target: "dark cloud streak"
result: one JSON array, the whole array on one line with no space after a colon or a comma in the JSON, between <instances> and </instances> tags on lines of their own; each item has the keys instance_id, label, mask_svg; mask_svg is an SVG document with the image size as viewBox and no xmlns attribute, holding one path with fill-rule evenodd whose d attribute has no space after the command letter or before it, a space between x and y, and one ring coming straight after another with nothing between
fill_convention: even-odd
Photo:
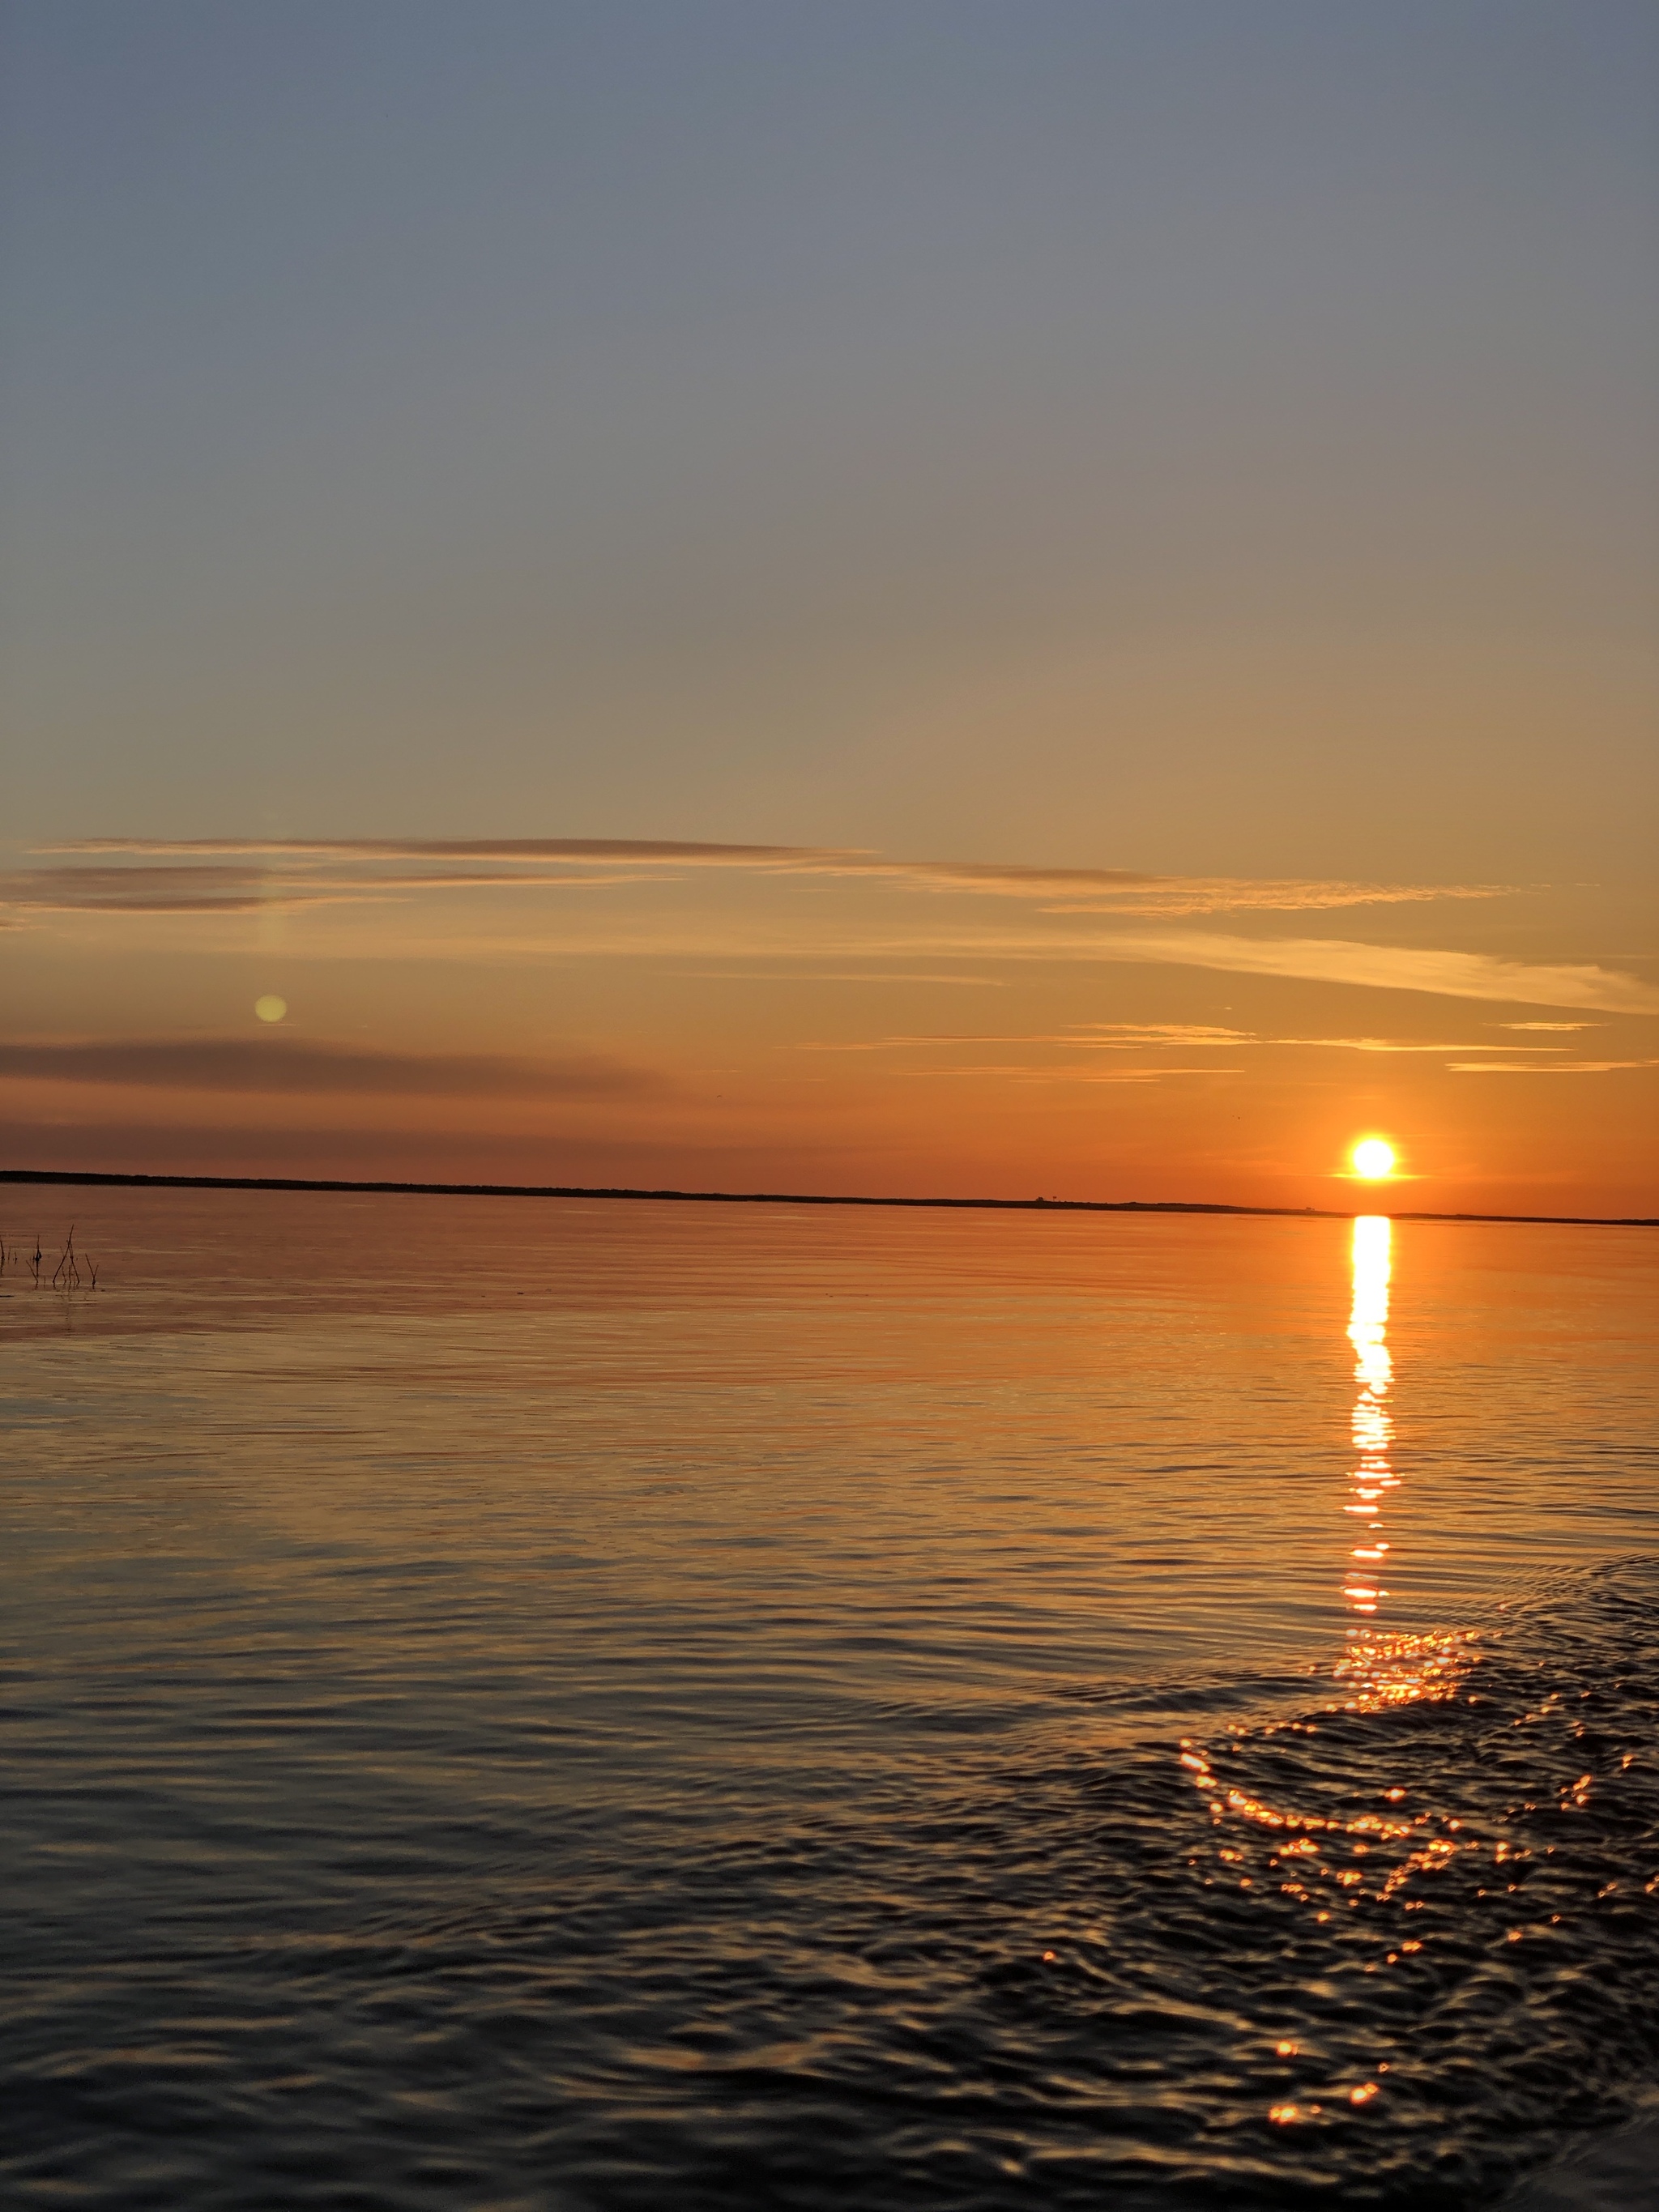
<instances>
[{"instance_id":1,"label":"dark cloud streak","mask_svg":"<svg viewBox=\"0 0 1659 2212\"><path fill-rule=\"evenodd\" d=\"M336 1093L545 1098L550 1101L619 1100L658 1095L668 1087L661 1073L601 1054L575 1053L538 1060L488 1055L401 1054L275 1037L0 1043L0 1078L138 1087L258 1093Z\"/></svg>"},{"instance_id":2,"label":"dark cloud streak","mask_svg":"<svg viewBox=\"0 0 1659 2212\"><path fill-rule=\"evenodd\" d=\"M90 838L39 848L52 853L123 856L134 861L268 854L288 863L337 868L353 862L378 871L395 861L445 863L443 870L410 878L370 874L351 886L363 890L556 884L575 878L526 875L532 864L589 872L598 866L654 870L667 866L724 868L773 875L873 879L921 890L965 891L1047 902L1054 914L1134 913L1170 915L1238 910L1296 911L1384 903L1492 897L1512 887L1487 885L1385 885L1304 879L1282 881L1170 876L1124 869L892 858L868 849L664 840L585 838L306 840ZM489 863L489 874L457 873L457 863ZM99 902L109 902L118 893L102 889ZM166 872L186 882L190 869ZM74 870L41 871L70 877Z\"/></svg>"}]
</instances>

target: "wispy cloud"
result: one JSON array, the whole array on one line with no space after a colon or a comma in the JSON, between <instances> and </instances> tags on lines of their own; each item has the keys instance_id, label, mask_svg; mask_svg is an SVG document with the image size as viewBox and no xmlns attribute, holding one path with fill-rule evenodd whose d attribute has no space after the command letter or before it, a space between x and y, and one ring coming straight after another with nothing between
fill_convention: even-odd
<instances>
[{"instance_id":1,"label":"wispy cloud","mask_svg":"<svg viewBox=\"0 0 1659 2212\"><path fill-rule=\"evenodd\" d=\"M1477 1042L1408 1041L1370 1036L1284 1036L1181 1024L1084 1024L1072 1036L1074 1042L1121 1050L1158 1043L1231 1047L1237 1044L1348 1050L1382 1054L1440 1054L1449 1051L1496 1052L1521 1048L1544 1051L1565 1049L1559 1047L1518 1048ZM1528 1026L1573 1028L1583 1025L1545 1024Z\"/></svg>"},{"instance_id":2,"label":"wispy cloud","mask_svg":"<svg viewBox=\"0 0 1659 2212\"><path fill-rule=\"evenodd\" d=\"M40 911L201 915L422 897L455 890L519 893L664 881L687 870L725 870L776 878L863 879L913 891L950 892L1025 902L1030 915L1013 927L963 914L945 932L860 911L832 921L820 909L687 926L689 916L613 909L604 927L509 933L493 917L486 930L459 940L435 923L418 949L429 955L731 958L750 963L759 955L854 969L875 960L902 961L909 970L941 959L1159 963L1473 1000L1620 1013L1659 1012L1659 988L1599 964L1529 964L1486 953L1320 939L1231 934L1188 928L1113 928L1109 923L1158 915L1171 921L1229 911L1244 914L1496 896L1501 885L1367 885L1337 882L1163 877L1127 870L1033 867L1021 864L893 859L848 848L630 839L316 840L92 838L41 848L82 858L15 874L0 885L0 902L17 915ZM1370 1051L1410 1048L1362 1036L1327 1040L1340 1048ZM1060 927L1062 916L1099 916L1096 931ZM408 957L419 932L400 928L398 951Z\"/></svg>"},{"instance_id":3,"label":"wispy cloud","mask_svg":"<svg viewBox=\"0 0 1659 2212\"><path fill-rule=\"evenodd\" d=\"M357 902L375 894L354 885L288 884L262 870L244 866L210 865L183 866L56 866L0 878L0 906L20 912L187 915L239 914L277 907Z\"/></svg>"},{"instance_id":4,"label":"wispy cloud","mask_svg":"<svg viewBox=\"0 0 1659 2212\"><path fill-rule=\"evenodd\" d=\"M1007 988L1007 978L957 972L912 972L892 969L850 971L782 967L775 969L746 969L730 968L676 970L681 978L724 982L749 981L783 984L922 985L999 988Z\"/></svg>"},{"instance_id":5,"label":"wispy cloud","mask_svg":"<svg viewBox=\"0 0 1659 2212\"><path fill-rule=\"evenodd\" d=\"M1193 878L1168 879L1137 891L1124 890L1086 899L1054 899L1043 909L1058 915L1099 914L1172 919L1230 913L1312 911L1449 900L1484 900L1513 894L1513 885L1370 885L1314 879L1262 880Z\"/></svg>"},{"instance_id":6,"label":"wispy cloud","mask_svg":"<svg viewBox=\"0 0 1659 2212\"><path fill-rule=\"evenodd\" d=\"M1606 1025L1601 1024L1572 1021L1529 1020L1496 1024L1492 1025L1510 1031L1573 1033Z\"/></svg>"},{"instance_id":7,"label":"wispy cloud","mask_svg":"<svg viewBox=\"0 0 1659 2212\"><path fill-rule=\"evenodd\" d=\"M1258 1041L1252 1033L1234 1028L1206 1024L1125 1023L1070 1024L1063 1034L1066 1041L1101 1048L1127 1049L1147 1046L1173 1045L1183 1048L1218 1046L1224 1047Z\"/></svg>"},{"instance_id":8,"label":"wispy cloud","mask_svg":"<svg viewBox=\"0 0 1659 2212\"><path fill-rule=\"evenodd\" d=\"M607 1100L647 1096L666 1089L665 1079L653 1070L596 1054L573 1054L541 1060L453 1054L403 1054L274 1037L46 1042L0 1044L0 1077L85 1084L239 1092L330 1093L335 1092Z\"/></svg>"},{"instance_id":9,"label":"wispy cloud","mask_svg":"<svg viewBox=\"0 0 1659 2212\"><path fill-rule=\"evenodd\" d=\"M1659 1012L1659 989L1628 975L1589 965L1534 965L1476 952L1304 939L1249 939L1194 932L1164 936L1124 933L1099 939L1092 957L1109 960L1143 961L1478 1000L1560 1006L1633 1013Z\"/></svg>"},{"instance_id":10,"label":"wispy cloud","mask_svg":"<svg viewBox=\"0 0 1659 2212\"><path fill-rule=\"evenodd\" d=\"M477 889L577 890L644 880L639 872L526 875L459 868L413 874L383 869L370 874L308 874L288 869L220 862L181 865L60 866L0 877L0 907L21 912L184 915L264 912L380 902L415 893Z\"/></svg>"},{"instance_id":11,"label":"wispy cloud","mask_svg":"<svg viewBox=\"0 0 1659 2212\"><path fill-rule=\"evenodd\" d=\"M1565 1048L1545 1046L1527 1048L1456 1041L1407 1042L1371 1037L1320 1037L1270 1036L1257 1041L1276 1046L1345 1050L1378 1054L1439 1054L1450 1051L1488 1053L1525 1048L1542 1052L1559 1050Z\"/></svg>"},{"instance_id":12,"label":"wispy cloud","mask_svg":"<svg viewBox=\"0 0 1659 2212\"><path fill-rule=\"evenodd\" d=\"M556 838L450 840L388 839L320 839L244 837L176 839L135 837L94 837L45 843L33 848L40 853L121 854L142 857L267 854L319 859L486 860L506 863L548 860L766 866L854 860L862 857L852 848L823 848L780 845L664 840Z\"/></svg>"},{"instance_id":13,"label":"wispy cloud","mask_svg":"<svg viewBox=\"0 0 1659 2212\"><path fill-rule=\"evenodd\" d=\"M1454 1072L1486 1074L1571 1074L1599 1073L1659 1066L1659 1058L1622 1060L1559 1060L1529 1062L1477 1061L1448 1063Z\"/></svg>"},{"instance_id":14,"label":"wispy cloud","mask_svg":"<svg viewBox=\"0 0 1659 2212\"><path fill-rule=\"evenodd\" d=\"M1442 1054L1449 1052L1498 1053L1523 1049L1540 1053L1564 1052L1565 1047L1553 1045L1527 1047L1463 1041L1401 1041L1370 1036L1342 1037L1285 1036L1196 1024L1079 1024L1053 1032L935 1032L898 1034L867 1040L800 1040L780 1048L828 1052L861 1053L997 1042L1091 1051L1128 1051L1160 1048L1236 1049L1243 1047L1336 1049L1384 1054Z\"/></svg>"},{"instance_id":15,"label":"wispy cloud","mask_svg":"<svg viewBox=\"0 0 1659 2212\"><path fill-rule=\"evenodd\" d=\"M1015 863L904 859L860 849L637 839L313 840L90 838L41 847L42 853L125 858L136 875L163 860L190 864L171 871L170 894L185 896L191 867L263 855L264 869L246 871L250 884L257 879L297 904L323 896L294 870L332 870L343 893L557 887L592 878L595 869L660 872L695 868L789 876L872 879L916 890L962 892L1024 900L1055 914L1106 914L1170 918L1237 911L1297 911L1444 899L1480 899L1502 895L1511 886L1364 884L1336 880L1174 877L1122 869L1037 866ZM121 896L119 882L92 881L87 873L88 902L107 907ZM59 900L73 893L76 870L56 869ZM392 873L398 864L422 864L418 875ZM233 896L228 884L216 895Z\"/></svg>"},{"instance_id":16,"label":"wispy cloud","mask_svg":"<svg viewBox=\"0 0 1659 2212\"><path fill-rule=\"evenodd\" d=\"M909 1078L934 1078L994 1075L1027 1084L1144 1084L1158 1082L1168 1077L1194 1077L1231 1076L1245 1073L1243 1069L1211 1063L1190 1066L1156 1064L1107 1071L1075 1064L1042 1064L1029 1062L954 1063L941 1066L908 1069L903 1072Z\"/></svg>"},{"instance_id":17,"label":"wispy cloud","mask_svg":"<svg viewBox=\"0 0 1659 2212\"><path fill-rule=\"evenodd\" d=\"M882 1052L912 1048L1002 1043L1091 1050L1107 1049L1121 1050L1160 1047L1204 1048L1212 1046L1227 1048L1264 1042L1246 1031L1193 1024L1074 1024L1053 1032L940 1032L902 1033L867 1040L798 1040L779 1048L842 1053Z\"/></svg>"}]
</instances>

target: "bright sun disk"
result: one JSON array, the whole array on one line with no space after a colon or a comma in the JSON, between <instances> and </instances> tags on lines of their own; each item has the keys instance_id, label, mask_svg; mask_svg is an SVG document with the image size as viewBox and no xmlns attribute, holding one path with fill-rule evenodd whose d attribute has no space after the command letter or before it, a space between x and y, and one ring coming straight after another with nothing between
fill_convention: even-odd
<instances>
[{"instance_id":1,"label":"bright sun disk","mask_svg":"<svg viewBox=\"0 0 1659 2212\"><path fill-rule=\"evenodd\" d=\"M1393 1172L1396 1160L1395 1150L1387 1141L1377 1138L1369 1138L1354 1146L1351 1156L1353 1169L1360 1177L1370 1180L1385 1178Z\"/></svg>"}]
</instances>

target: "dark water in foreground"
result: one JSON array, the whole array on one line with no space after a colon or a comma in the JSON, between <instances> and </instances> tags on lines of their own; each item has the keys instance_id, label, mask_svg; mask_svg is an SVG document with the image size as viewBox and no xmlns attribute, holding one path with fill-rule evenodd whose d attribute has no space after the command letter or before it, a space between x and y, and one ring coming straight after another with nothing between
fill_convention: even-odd
<instances>
[{"instance_id":1,"label":"dark water in foreground","mask_svg":"<svg viewBox=\"0 0 1659 2212\"><path fill-rule=\"evenodd\" d=\"M74 1194L102 1286L68 1303L0 1276L5 1535L4 2202L125 2208L1069 2207L1486 2206L1556 2153L1607 2136L1659 2084L1659 1526L1652 1346L1657 1247L1636 1232L1258 1222L893 1217L434 1200Z\"/></svg>"}]
</instances>

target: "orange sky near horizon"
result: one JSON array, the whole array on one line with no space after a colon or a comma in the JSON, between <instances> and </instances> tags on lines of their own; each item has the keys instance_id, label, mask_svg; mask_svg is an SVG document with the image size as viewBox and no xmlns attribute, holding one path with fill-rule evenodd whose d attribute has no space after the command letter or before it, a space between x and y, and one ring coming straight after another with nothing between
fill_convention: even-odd
<instances>
[{"instance_id":1,"label":"orange sky near horizon","mask_svg":"<svg viewBox=\"0 0 1659 2212\"><path fill-rule=\"evenodd\" d=\"M1593 940L1596 906L1538 892L1444 893L1302 883L1146 881L781 852L440 856L428 851L159 851L46 855L15 872L12 1040L0 1048L7 1165L942 1195L1161 1199L1338 1207L1369 1202L1348 1158L1357 1138L1383 1134L1400 1155L1390 1203L1414 1210L1652 1213L1657 1012L1638 977L1584 957L1545 962L1480 947ZM82 1033L52 1035L54 1009L82 1006ZM255 1012L262 997L283 1002L280 1021Z\"/></svg>"}]
</instances>

